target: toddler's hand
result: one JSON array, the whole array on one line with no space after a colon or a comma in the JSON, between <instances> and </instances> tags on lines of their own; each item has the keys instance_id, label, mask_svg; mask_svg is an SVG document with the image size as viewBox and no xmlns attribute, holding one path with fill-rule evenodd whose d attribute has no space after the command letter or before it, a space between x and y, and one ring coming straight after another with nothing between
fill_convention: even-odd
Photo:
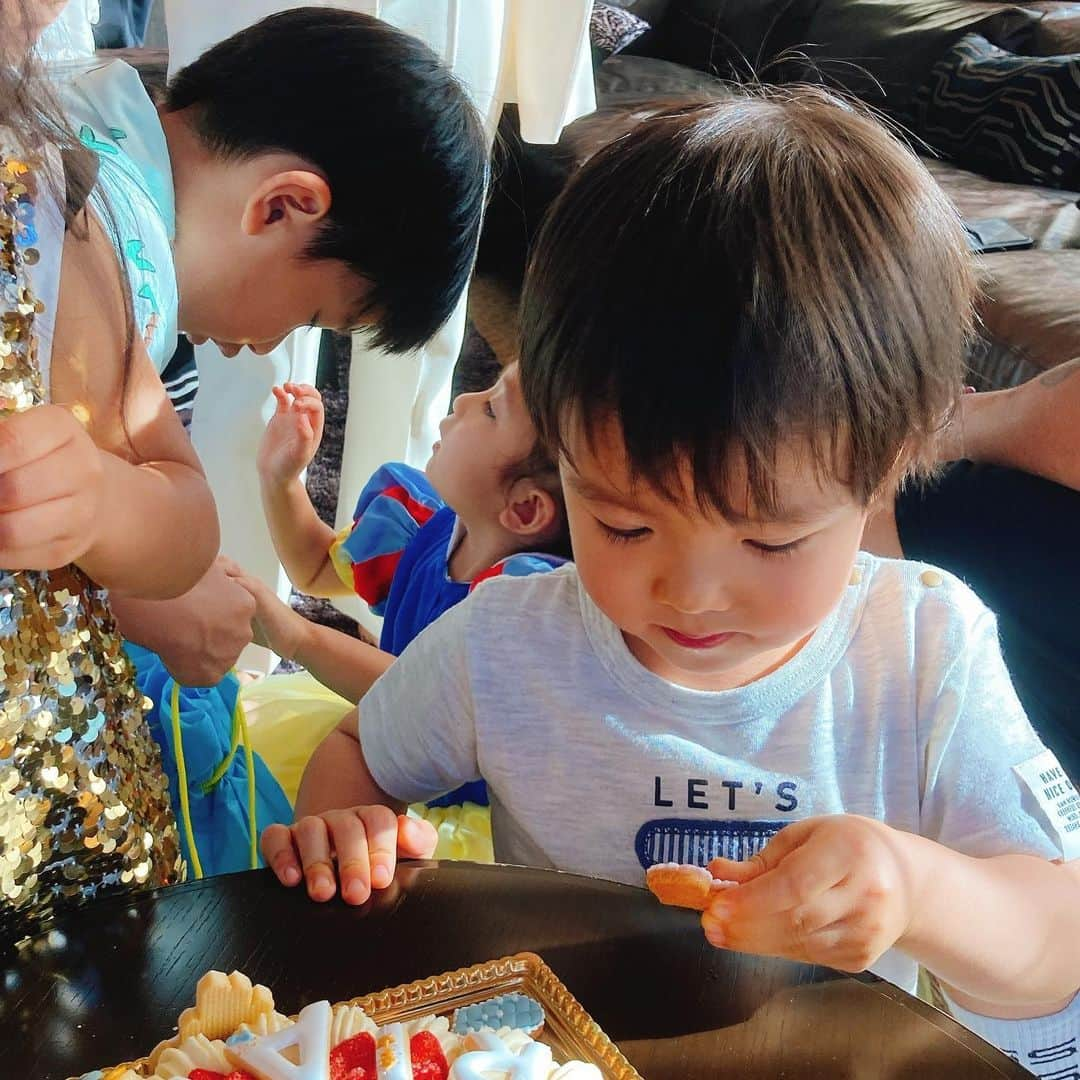
<instances>
[{"instance_id":1,"label":"toddler's hand","mask_svg":"<svg viewBox=\"0 0 1080 1080\"><path fill-rule=\"evenodd\" d=\"M250 574L232 560L222 556L219 563L227 578L239 585L247 592L255 604L251 622L253 641L257 644L269 648L285 659L293 659L297 653L301 636L307 624L305 618L279 598L273 590L260 579Z\"/></svg>"},{"instance_id":2,"label":"toddler's hand","mask_svg":"<svg viewBox=\"0 0 1080 1080\"><path fill-rule=\"evenodd\" d=\"M0 568L50 570L79 559L91 549L98 535L104 487L104 466L101 452L71 411L62 405L44 405L0 420Z\"/></svg>"},{"instance_id":3,"label":"toddler's hand","mask_svg":"<svg viewBox=\"0 0 1080 1080\"><path fill-rule=\"evenodd\" d=\"M321 902L331 899L336 893L336 880L340 878L342 898L349 904L362 905L374 890L386 889L393 881L397 858L429 858L435 850L438 834L429 822L394 814L388 807L375 805L330 811L302 818L292 826L270 825L262 834L261 847L266 863L284 885L293 887L305 879L310 899Z\"/></svg>"},{"instance_id":4,"label":"toddler's hand","mask_svg":"<svg viewBox=\"0 0 1080 1080\"><path fill-rule=\"evenodd\" d=\"M876 821L852 815L835 815L798 821L784 828L758 856L744 862L716 858L708 866L714 878L739 882L738 887L722 891L704 912L701 923L710 942L718 947L827 965L847 972L863 971L904 936L914 915L912 876L904 852L904 834Z\"/></svg>"},{"instance_id":5,"label":"toddler's hand","mask_svg":"<svg viewBox=\"0 0 1080 1080\"><path fill-rule=\"evenodd\" d=\"M285 484L295 479L314 457L322 438L324 421L324 410L320 393L314 387L302 384L286 383L281 387L274 386L273 393L277 402L275 414L269 421L258 451L257 463L258 471L265 481Z\"/></svg>"}]
</instances>

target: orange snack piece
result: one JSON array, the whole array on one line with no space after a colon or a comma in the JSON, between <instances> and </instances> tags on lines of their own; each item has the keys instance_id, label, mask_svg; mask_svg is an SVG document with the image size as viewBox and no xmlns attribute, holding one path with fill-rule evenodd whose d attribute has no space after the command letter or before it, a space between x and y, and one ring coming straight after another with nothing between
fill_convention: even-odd
<instances>
[{"instance_id":1,"label":"orange snack piece","mask_svg":"<svg viewBox=\"0 0 1080 1080\"><path fill-rule=\"evenodd\" d=\"M677 906L703 912L708 905L716 884L707 869L699 866L670 863L662 863L648 868L646 872L646 882L649 889L664 905Z\"/></svg>"}]
</instances>

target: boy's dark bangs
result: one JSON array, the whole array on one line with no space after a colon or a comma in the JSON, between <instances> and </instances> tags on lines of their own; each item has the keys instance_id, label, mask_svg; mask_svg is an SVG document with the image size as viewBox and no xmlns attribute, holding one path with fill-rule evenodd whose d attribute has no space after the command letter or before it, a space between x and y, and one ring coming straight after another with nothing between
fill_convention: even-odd
<instances>
[{"instance_id":1,"label":"boy's dark bangs","mask_svg":"<svg viewBox=\"0 0 1080 1080\"><path fill-rule=\"evenodd\" d=\"M554 448L565 453L570 431L594 440L606 420L618 417L631 473L677 503L689 499L726 517L779 518L777 458L795 453L810 482L843 484L862 506L906 472L927 469L939 425L955 399L971 320L972 272L956 214L912 155L876 124L818 90L783 97L737 99L643 122L631 135L599 151L563 191L542 230L526 278L521 310L522 388L538 429ZM685 485L687 462L692 473L693 495Z\"/></svg>"},{"instance_id":2,"label":"boy's dark bangs","mask_svg":"<svg viewBox=\"0 0 1080 1080\"><path fill-rule=\"evenodd\" d=\"M775 470L779 450L799 431L815 434L806 443L818 478L847 478L851 463L843 433L846 395L811 391L799 363L776 362L791 351L793 332L782 299L754 296L755 268L746 258L752 249L746 225L717 220L716 200L697 197L717 179L685 169L671 172L654 190L628 189L615 181L607 188L593 178L593 198L575 198L572 190L549 220L528 276L522 307L522 387L536 426L555 453L572 458L569 435L581 433L590 451L613 417L618 417L630 475L677 505L691 497L700 511L735 520L747 517L773 518L780 513ZM621 177L634 173L634 157L643 157L642 176L664 171L649 155L678 159L669 145L631 145L591 169L616 168ZM694 491L689 496L684 481L689 461Z\"/></svg>"},{"instance_id":3,"label":"boy's dark bangs","mask_svg":"<svg viewBox=\"0 0 1080 1080\"><path fill-rule=\"evenodd\" d=\"M555 455L561 455L576 469L572 445L583 445L593 455L615 419L631 484L646 486L676 506L685 507L689 500L697 512L735 522L777 520L785 516L777 485L780 452L796 441L817 484L835 481L857 489L852 472L852 444L845 431L842 406L825 414L819 402L787 398L782 387L754 387L761 374L777 368L757 362L758 349L696 353L699 362L687 365L653 349L649 334L594 339L584 326L556 346L565 359L554 382L544 387L552 396L549 414L559 420L545 435ZM620 357L605 370L586 361L593 349L605 346ZM686 345L687 322L670 331ZM771 402L775 408L760 408L761 401Z\"/></svg>"}]
</instances>

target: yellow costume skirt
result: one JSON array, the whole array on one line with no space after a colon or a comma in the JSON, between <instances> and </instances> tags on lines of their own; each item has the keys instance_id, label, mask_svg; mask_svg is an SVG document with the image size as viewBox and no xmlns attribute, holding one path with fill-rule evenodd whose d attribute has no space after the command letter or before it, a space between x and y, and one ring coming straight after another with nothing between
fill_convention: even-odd
<instances>
[{"instance_id":1,"label":"yellow costume skirt","mask_svg":"<svg viewBox=\"0 0 1080 1080\"><path fill-rule=\"evenodd\" d=\"M293 674L269 676L245 685L240 694L245 711L252 749L259 754L290 800L294 804L303 771L316 746L325 738L352 706L349 702L324 687L305 671ZM463 806L429 808L420 803L409 807L409 815L430 821L437 829L439 837L435 858L493 862L490 809L466 802Z\"/></svg>"}]
</instances>

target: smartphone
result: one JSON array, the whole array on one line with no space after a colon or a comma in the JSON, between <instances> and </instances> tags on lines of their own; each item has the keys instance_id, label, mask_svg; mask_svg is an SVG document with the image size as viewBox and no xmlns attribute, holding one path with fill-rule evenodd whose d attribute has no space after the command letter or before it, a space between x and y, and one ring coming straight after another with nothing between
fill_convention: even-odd
<instances>
[{"instance_id":1,"label":"smartphone","mask_svg":"<svg viewBox=\"0 0 1080 1080\"><path fill-rule=\"evenodd\" d=\"M1033 239L1017 230L1004 219L998 218L991 218L965 222L969 245L974 253L988 253L1027 249L1034 246Z\"/></svg>"}]
</instances>

